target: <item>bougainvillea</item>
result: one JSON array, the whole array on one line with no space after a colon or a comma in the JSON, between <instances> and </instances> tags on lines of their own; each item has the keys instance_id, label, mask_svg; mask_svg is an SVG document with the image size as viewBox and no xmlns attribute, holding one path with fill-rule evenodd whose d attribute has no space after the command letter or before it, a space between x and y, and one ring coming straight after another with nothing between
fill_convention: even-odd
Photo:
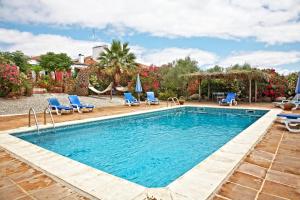
<instances>
[{"instance_id":1,"label":"bougainvillea","mask_svg":"<svg viewBox=\"0 0 300 200\"><path fill-rule=\"evenodd\" d=\"M11 92L15 92L19 89L20 83L19 74L19 70L17 66L13 65L5 64L7 65L0 65L0 96L5 96L9 94Z\"/></svg>"},{"instance_id":2,"label":"bougainvillea","mask_svg":"<svg viewBox=\"0 0 300 200\"><path fill-rule=\"evenodd\" d=\"M156 92L159 90L160 86L160 81L161 77L159 71L159 67L152 65L149 67L144 67L139 69L140 76L144 92L145 91L151 91L149 90Z\"/></svg>"},{"instance_id":3,"label":"bougainvillea","mask_svg":"<svg viewBox=\"0 0 300 200\"><path fill-rule=\"evenodd\" d=\"M287 81L283 75L279 75L274 69L266 69L268 70L264 70L264 72L268 73L270 77L268 82L264 89L263 88L262 94L265 96L270 97L274 100L277 97L281 97L286 95L287 83Z\"/></svg>"},{"instance_id":4,"label":"bougainvillea","mask_svg":"<svg viewBox=\"0 0 300 200\"><path fill-rule=\"evenodd\" d=\"M198 92L199 84L199 80L193 80L189 82L187 90L188 90L188 93L189 95L194 94Z\"/></svg>"}]
</instances>

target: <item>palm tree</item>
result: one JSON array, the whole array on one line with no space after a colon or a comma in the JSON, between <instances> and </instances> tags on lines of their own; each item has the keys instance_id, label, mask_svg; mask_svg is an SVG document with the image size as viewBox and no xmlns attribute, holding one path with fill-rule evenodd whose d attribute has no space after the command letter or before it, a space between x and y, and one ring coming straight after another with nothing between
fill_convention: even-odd
<instances>
[{"instance_id":1,"label":"palm tree","mask_svg":"<svg viewBox=\"0 0 300 200\"><path fill-rule=\"evenodd\" d=\"M127 43L122 44L121 42L117 40L113 40L110 48L106 47L98 59L100 61L99 65L104 68L106 72L114 77L114 82L115 86L119 86L120 82L120 75L124 73L128 73L136 68L136 63L135 61L136 57L130 50Z\"/></svg>"}]
</instances>

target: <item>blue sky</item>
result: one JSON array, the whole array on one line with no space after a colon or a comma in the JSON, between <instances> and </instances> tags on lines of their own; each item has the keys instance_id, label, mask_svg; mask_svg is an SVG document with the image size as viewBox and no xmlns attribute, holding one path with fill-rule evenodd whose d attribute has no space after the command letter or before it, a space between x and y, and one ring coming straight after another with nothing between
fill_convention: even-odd
<instances>
[{"instance_id":1,"label":"blue sky","mask_svg":"<svg viewBox=\"0 0 300 200\"><path fill-rule=\"evenodd\" d=\"M91 56L91 50L94 45L109 44L113 38L128 42L141 63L159 65L189 56L198 61L200 68L207 68L217 64L226 67L237 63L242 64L246 62L261 68L274 68L281 73L287 73L300 70L300 0L255 0L247 2L240 0L190 0L184 1L176 0L170 1L156 0L149 2L145 2L134 0L123 1L119 0L106 1L98 0L74 1L67 0L63 1L55 0L29 0L25 2L14 0L3 0L0 9L0 49L9 51L20 50L31 56L42 54L50 51L67 53L74 58L80 53Z\"/></svg>"}]
</instances>

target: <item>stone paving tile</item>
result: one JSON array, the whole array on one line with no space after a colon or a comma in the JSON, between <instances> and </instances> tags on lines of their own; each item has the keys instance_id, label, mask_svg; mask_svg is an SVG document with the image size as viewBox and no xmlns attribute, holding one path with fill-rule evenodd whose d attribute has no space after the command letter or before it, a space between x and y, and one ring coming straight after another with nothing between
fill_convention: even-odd
<instances>
[{"instance_id":1,"label":"stone paving tile","mask_svg":"<svg viewBox=\"0 0 300 200\"><path fill-rule=\"evenodd\" d=\"M221 196L215 196L210 200L227 200L229 199Z\"/></svg>"},{"instance_id":2,"label":"stone paving tile","mask_svg":"<svg viewBox=\"0 0 300 200\"><path fill-rule=\"evenodd\" d=\"M287 155L281 154L278 153L274 161L277 162L285 163L288 162L294 162L299 163L300 161L300 157L292 157Z\"/></svg>"},{"instance_id":3,"label":"stone paving tile","mask_svg":"<svg viewBox=\"0 0 300 200\"><path fill-rule=\"evenodd\" d=\"M281 144L280 147L281 149L293 151L300 153L300 147L297 142L293 141L282 141L285 142Z\"/></svg>"},{"instance_id":4,"label":"stone paving tile","mask_svg":"<svg viewBox=\"0 0 300 200\"><path fill-rule=\"evenodd\" d=\"M236 171L251 175L259 178L264 178L266 173L266 171L267 169L247 162L243 162L237 169Z\"/></svg>"},{"instance_id":5,"label":"stone paving tile","mask_svg":"<svg viewBox=\"0 0 300 200\"><path fill-rule=\"evenodd\" d=\"M6 154L1 157L0 158L0 164L5 164L5 162L15 160L17 160L13 158L7 154Z\"/></svg>"},{"instance_id":6,"label":"stone paving tile","mask_svg":"<svg viewBox=\"0 0 300 200\"><path fill-rule=\"evenodd\" d=\"M21 173L31 168L29 165L22 162L17 162L10 164L9 167L6 168L5 173L8 176L12 174L16 174Z\"/></svg>"},{"instance_id":7,"label":"stone paving tile","mask_svg":"<svg viewBox=\"0 0 300 200\"><path fill-rule=\"evenodd\" d=\"M46 175L43 174L32 178L30 178L19 183L17 184L25 190L31 193L35 191L43 189L48 187L56 183L53 179L50 178Z\"/></svg>"},{"instance_id":8,"label":"stone paving tile","mask_svg":"<svg viewBox=\"0 0 300 200\"><path fill-rule=\"evenodd\" d=\"M271 170L267 173L266 178L266 179L273 182L282 184L288 186L298 188L300 189L300 176L288 173L281 172L273 170Z\"/></svg>"},{"instance_id":9,"label":"stone paving tile","mask_svg":"<svg viewBox=\"0 0 300 200\"><path fill-rule=\"evenodd\" d=\"M283 154L288 156L293 157L299 158L300 156L300 152L299 150L291 149L281 148L280 146L278 153L279 154Z\"/></svg>"},{"instance_id":10,"label":"stone paving tile","mask_svg":"<svg viewBox=\"0 0 300 200\"><path fill-rule=\"evenodd\" d=\"M55 181L43 173L16 159L6 152L0 149L0 161L2 157L3 158L0 164L0 200L38 200L51 199L56 200L60 199L73 200L86 200L90 199L81 195L69 188Z\"/></svg>"},{"instance_id":11,"label":"stone paving tile","mask_svg":"<svg viewBox=\"0 0 300 200\"><path fill-rule=\"evenodd\" d=\"M14 182L18 183L23 181L29 178L31 178L35 176L41 175L43 173L39 171L32 168L29 168L29 169L22 171L18 173L10 174L9 176Z\"/></svg>"},{"instance_id":12,"label":"stone paving tile","mask_svg":"<svg viewBox=\"0 0 300 200\"><path fill-rule=\"evenodd\" d=\"M263 179L253 176L243 173L236 171L236 173L235 171L231 177L230 177L228 181L230 182L237 183L237 184L249 187L253 189L259 190L259 189L261 186Z\"/></svg>"},{"instance_id":13,"label":"stone paving tile","mask_svg":"<svg viewBox=\"0 0 300 200\"><path fill-rule=\"evenodd\" d=\"M12 181L7 177L0 177L0 189L5 187L10 186L14 184L13 181Z\"/></svg>"},{"instance_id":14,"label":"stone paving tile","mask_svg":"<svg viewBox=\"0 0 300 200\"><path fill-rule=\"evenodd\" d=\"M264 193L260 193L257 198L257 200L287 200L284 198L280 198L282 197L275 196L268 194Z\"/></svg>"},{"instance_id":15,"label":"stone paving tile","mask_svg":"<svg viewBox=\"0 0 300 200\"><path fill-rule=\"evenodd\" d=\"M78 194L72 194L62 199L63 200L87 200L89 199L85 197Z\"/></svg>"},{"instance_id":16,"label":"stone paving tile","mask_svg":"<svg viewBox=\"0 0 300 200\"><path fill-rule=\"evenodd\" d=\"M27 195L25 196L23 196L19 198L15 199L16 200L37 200L35 199L34 199L31 197Z\"/></svg>"},{"instance_id":17,"label":"stone paving tile","mask_svg":"<svg viewBox=\"0 0 300 200\"><path fill-rule=\"evenodd\" d=\"M256 147L257 150L260 150L268 152L274 154L276 151L276 147L275 145L271 146L266 142L263 141L259 143Z\"/></svg>"},{"instance_id":18,"label":"stone paving tile","mask_svg":"<svg viewBox=\"0 0 300 200\"><path fill-rule=\"evenodd\" d=\"M251 152L251 154L249 155L254 156L259 157L259 158L271 161L274 157L275 155L271 153L255 149Z\"/></svg>"},{"instance_id":19,"label":"stone paving tile","mask_svg":"<svg viewBox=\"0 0 300 200\"><path fill-rule=\"evenodd\" d=\"M41 199L53 200L62 199L72 194L76 192L74 192L68 188L57 183L56 184L52 184L51 186L45 188L41 188L37 190L33 191L29 191L29 192L34 198Z\"/></svg>"},{"instance_id":20,"label":"stone paving tile","mask_svg":"<svg viewBox=\"0 0 300 200\"><path fill-rule=\"evenodd\" d=\"M265 193L281 197L291 199L299 200L300 198L300 188L296 189L296 188L291 187L276 183L270 181L266 181L264 186L262 190L263 193Z\"/></svg>"},{"instance_id":21,"label":"stone paving tile","mask_svg":"<svg viewBox=\"0 0 300 200\"><path fill-rule=\"evenodd\" d=\"M246 162L260 166L264 168L269 168L269 167L271 164L271 159L266 159L265 157L258 155L254 153L249 155L248 155L245 160Z\"/></svg>"},{"instance_id":22,"label":"stone paving tile","mask_svg":"<svg viewBox=\"0 0 300 200\"><path fill-rule=\"evenodd\" d=\"M12 186L2 188L1 190L0 188L0 199L3 200L12 200L16 199L20 197L26 196L26 193L21 190L20 188L15 185L10 185Z\"/></svg>"},{"instance_id":23,"label":"stone paving tile","mask_svg":"<svg viewBox=\"0 0 300 200\"><path fill-rule=\"evenodd\" d=\"M220 195L227 198L234 200L242 200L240 199L247 200L253 200L255 197L257 193L257 191L252 189L241 186L233 183L228 182L224 184L218 193Z\"/></svg>"},{"instance_id":24,"label":"stone paving tile","mask_svg":"<svg viewBox=\"0 0 300 200\"><path fill-rule=\"evenodd\" d=\"M300 163L297 161L291 160L286 161L288 162L277 162L275 161L272 166L271 169L274 170L280 171L282 172L289 173L297 175L300 175Z\"/></svg>"}]
</instances>

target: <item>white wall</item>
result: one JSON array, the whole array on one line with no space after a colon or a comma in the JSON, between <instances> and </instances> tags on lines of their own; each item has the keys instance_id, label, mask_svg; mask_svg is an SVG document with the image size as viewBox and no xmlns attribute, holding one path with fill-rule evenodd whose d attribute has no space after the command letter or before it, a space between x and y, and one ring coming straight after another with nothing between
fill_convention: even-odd
<instances>
[{"instance_id":1,"label":"white wall","mask_svg":"<svg viewBox=\"0 0 300 200\"><path fill-rule=\"evenodd\" d=\"M107 45L99 45L101 46L97 46L93 47L93 56L92 54L93 59L97 61L100 55L104 50L105 47L107 47Z\"/></svg>"}]
</instances>

